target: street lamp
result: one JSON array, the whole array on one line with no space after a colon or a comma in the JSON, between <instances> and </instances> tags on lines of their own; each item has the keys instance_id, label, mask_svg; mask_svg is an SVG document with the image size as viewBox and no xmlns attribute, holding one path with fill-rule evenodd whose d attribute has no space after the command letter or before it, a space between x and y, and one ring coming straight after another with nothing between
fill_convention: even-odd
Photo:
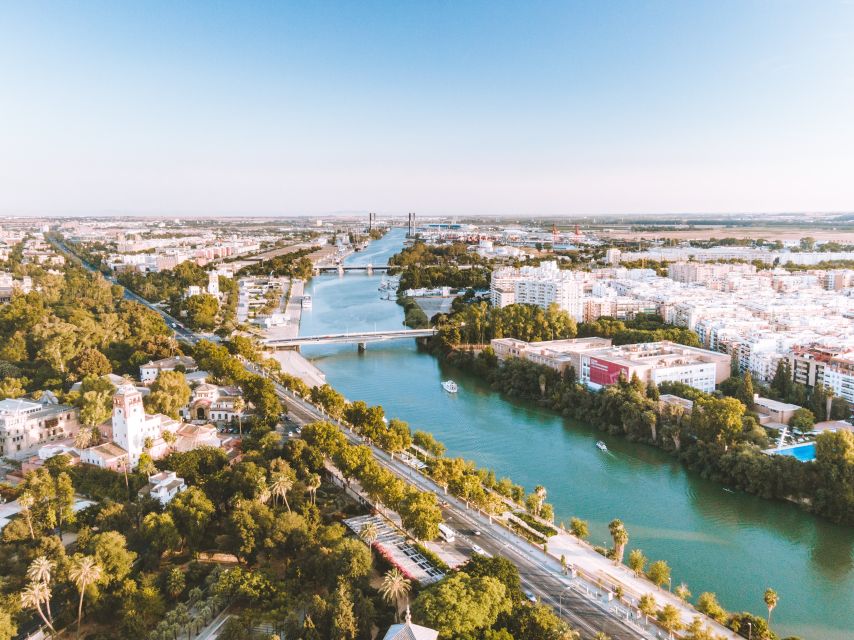
<instances>
[{"instance_id":1,"label":"street lamp","mask_svg":"<svg viewBox=\"0 0 854 640\"><path fill-rule=\"evenodd\" d=\"M752 622L748 621L747 623L749 628L749 636L748 640L752 640Z\"/></svg>"}]
</instances>

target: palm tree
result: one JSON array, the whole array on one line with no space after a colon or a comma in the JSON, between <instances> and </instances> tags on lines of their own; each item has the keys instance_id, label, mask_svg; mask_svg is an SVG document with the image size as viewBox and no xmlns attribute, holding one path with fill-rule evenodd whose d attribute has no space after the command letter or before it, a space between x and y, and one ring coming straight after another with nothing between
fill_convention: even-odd
<instances>
[{"instance_id":1,"label":"palm tree","mask_svg":"<svg viewBox=\"0 0 854 640\"><path fill-rule=\"evenodd\" d=\"M771 614L773 610L777 605L779 600L778 595L775 590L771 588L767 588L764 594L764 601L768 609L768 623L770 627Z\"/></svg>"},{"instance_id":2,"label":"palm tree","mask_svg":"<svg viewBox=\"0 0 854 640\"><path fill-rule=\"evenodd\" d=\"M311 496L312 504L316 504L316 493L317 489L321 486L321 477L317 474L312 474L309 478L307 482L307 487L309 492Z\"/></svg>"},{"instance_id":3,"label":"palm tree","mask_svg":"<svg viewBox=\"0 0 854 640\"><path fill-rule=\"evenodd\" d=\"M360 537L367 542L369 546L372 546L373 542L377 539L378 535L378 528L376 524L372 522L368 522L361 528L360 533Z\"/></svg>"},{"instance_id":4,"label":"palm tree","mask_svg":"<svg viewBox=\"0 0 854 640\"><path fill-rule=\"evenodd\" d=\"M609 523L609 528L614 544L614 559L616 564L620 564L622 561L625 547L629 539L628 534L622 521L616 518Z\"/></svg>"},{"instance_id":5,"label":"palm tree","mask_svg":"<svg viewBox=\"0 0 854 640\"><path fill-rule=\"evenodd\" d=\"M51 635L55 635L56 632L51 622L46 616L41 607L41 603L50 601L50 591L47 585L42 582L31 582L21 593L21 604L24 609L35 609L50 631Z\"/></svg>"},{"instance_id":6,"label":"palm tree","mask_svg":"<svg viewBox=\"0 0 854 640\"><path fill-rule=\"evenodd\" d=\"M687 602L687 601L692 595L688 587L685 583L681 583L675 588L674 592L680 599Z\"/></svg>"},{"instance_id":7,"label":"palm tree","mask_svg":"<svg viewBox=\"0 0 854 640\"><path fill-rule=\"evenodd\" d=\"M233 403L233 409L234 413L237 418L239 427L239 432L242 437L242 414L246 407L244 399L241 397L237 397Z\"/></svg>"},{"instance_id":8,"label":"palm tree","mask_svg":"<svg viewBox=\"0 0 854 640\"><path fill-rule=\"evenodd\" d=\"M74 438L74 446L78 449L85 449L89 447L92 442L92 433L91 429L83 427L79 429Z\"/></svg>"},{"instance_id":9,"label":"palm tree","mask_svg":"<svg viewBox=\"0 0 854 640\"><path fill-rule=\"evenodd\" d=\"M51 580L51 576L55 563L44 556L39 556L32 562L27 570L27 576L33 583L40 583L49 589L49 585ZM52 621L52 615L50 607L50 594L48 590L48 596L46 602L47 618Z\"/></svg>"},{"instance_id":10,"label":"palm tree","mask_svg":"<svg viewBox=\"0 0 854 640\"><path fill-rule=\"evenodd\" d=\"M411 583L395 566L385 574L379 592L388 603L394 603L396 608L395 613L395 619L399 619L400 603L402 599L407 598L411 588Z\"/></svg>"},{"instance_id":11,"label":"palm tree","mask_svg":"<svg viewBox=\"0 0 854 640\"><path fill-rule=\"evenodd\" d=\"M78 610L77 633L77 637L79 640L82 616L84 596L87 587L101 578L102 569L93 556L83 556L74 560L69 571L69 576L78 588L80 595Z\"/></svg>"},{"instance_id":12,"label":"palm tree","mask_svg":"<svg viewBox=\"0 0 854 640\"><path fill-rule=\"evenodd\" d=\"M535 487L534 494L536 496L535 503L535 515L539 517L542 506L546 499L547 491L544 486L540 485Z\"/></svg>"},{"instance_id":13,"label":"palm tree","mask_svg":"<svg viewBox=\"0 0 854 640\"><path fill-rule=\"evenodd\" d=\"M17 501L26 520L32 540L35 540L34 529L33 529L31 509L35 502L34 496L28 492L24 492L18 497Z\"/></svg>"},{"instance_id":14,"label":"palm tree","mask_svg":"<svg viewBox=\"0 0 854 640\"><path fill-rule=\"evenodd\" d=\"M290 476L284 473L274 473L269 489L275 499L282 498L289 512L291 511L287 499L287 492L293 488L294 482Z\"/></svg>"}]
</instances>

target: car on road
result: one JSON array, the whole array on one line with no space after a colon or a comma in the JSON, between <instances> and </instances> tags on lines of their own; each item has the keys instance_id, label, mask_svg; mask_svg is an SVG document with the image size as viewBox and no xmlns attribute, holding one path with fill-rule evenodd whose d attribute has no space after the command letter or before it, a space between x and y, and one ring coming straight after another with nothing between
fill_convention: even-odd
<instances>
[{"instance_id":1,"label":"car on road","mask_svg":"<svg viewBox=\"0 0 854 640\"><path fill-rule=\"evenodd\" d=\"M476 536L480 536L481 535L481 531L477 529L473 529L472 531L471 529L470 535Z\"/></svg>"},{"instance_id":2,"label":"car on road","mask_svg":"<svg viewBox=\"0 0 854 640\"><path fill-rule=\"evenodd\" d=\"M294 436L294 432L292 431L288 431L288 437L292 437Z\"/></svg>"},{"instance_id":3,"label":"car on road","mask_svg":"<svg viewBox=\"0 0 854 640\"><path fill-rule=\"evenodd\" d=\"M523 592L525 593L524 594L527 599L533 603L537 603L537 598L531 591L527 590Z\"/></svg>"},{"instance_id":4,"label":"car on road","mask_svg":"<svg viewBox=\"0 0 854 640\"><path fill-rule=\"evenodd\" d=\"M473 544L472 547L473 552L476 554L489 557L489 555L483 548L476 544Z\"/></svg>"}]
</instances>

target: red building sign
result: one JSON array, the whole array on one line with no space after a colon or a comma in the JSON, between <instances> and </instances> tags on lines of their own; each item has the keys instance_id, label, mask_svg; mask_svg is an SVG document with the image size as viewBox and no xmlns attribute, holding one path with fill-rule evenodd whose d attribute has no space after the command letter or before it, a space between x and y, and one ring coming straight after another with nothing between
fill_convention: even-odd
<instances>
[{"instance_id":1,"label":"red building sign","mask_svg":"<svg viewBox=\"0 0 854 640\"><path fill-rule=\"evenodd\" d=\"M628 368L624 366L612 362L591 357L589 361L589 367L590 371L589 376L591 383L604 386L613 384L617 382L621 374L628 378Z\"/></svg>"}]
</instances>

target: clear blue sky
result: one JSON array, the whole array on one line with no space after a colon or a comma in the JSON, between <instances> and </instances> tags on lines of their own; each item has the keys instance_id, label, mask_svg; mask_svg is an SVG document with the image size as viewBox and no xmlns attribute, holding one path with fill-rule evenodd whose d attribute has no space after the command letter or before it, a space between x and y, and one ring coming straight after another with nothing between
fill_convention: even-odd
<instances>
[{"instance_id":1,"label":"clear blue sky","mask_svg":"<svg viewBox=\"0 0 854 640\"><path fill-rule=\"evenodd\" d=\"M324 214L349 211L524 214L854 210L854 3L839 1L585 2L409 1L367 2L21 2L4 2L0 19L0 213Z\"/></svg>"}]
</instances>

